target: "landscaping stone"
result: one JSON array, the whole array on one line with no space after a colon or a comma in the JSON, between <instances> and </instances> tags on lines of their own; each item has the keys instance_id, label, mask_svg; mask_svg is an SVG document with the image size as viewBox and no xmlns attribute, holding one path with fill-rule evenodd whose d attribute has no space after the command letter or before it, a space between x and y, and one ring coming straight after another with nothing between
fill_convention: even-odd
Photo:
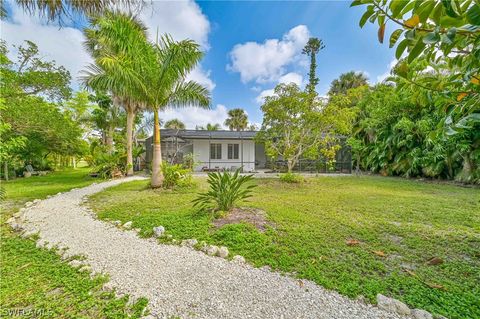
<instances>
[{"instance_id":1,"label":"landscaping stone","mask_svg":"<svg viewBox=\"0 0 480 319\"><path fill-rule=\"evenodd\" d=\"M30 201L25 203L25 207L27 207L27 208L32 206L33 204L34 203Z\"/></svg>"},{"instance_id":2,"label":"landscaping stone","mask_svg":"<svg viewBox=\"0 0 480 319\"><path fill-rule=\"evenodd\" d=\"M224 246L221 246L218 251L218 256L222 258L226 258L228 256L229 252L228 248Z\"/></svg>"},{"instance_id":3,"label":"landscaping stone","mask_svg":"<svg viewBox=\"0 0 480 319\"><path fill-rule=\"evenodd\" d=\"M162 226L158 226L153 228L154 236L157 238L163 236L165 232L165 228Z\"/></svg>"},{"instance_id":4,"label":"landscaping stone","mask_svg":"<svg viewBox=\"0 0 480 319\"><path fill-rule=\"evenodd\" d=\"M119 220L117 220L112 223L116 226L122 225L120 224L123 223Z\"/></svg>"},{"instance_id":5,"label":"landscaping stone","mask_svg":"<svg viewBox=\"0 0 480 319\"><path fill-rule=\"evenodd\" d=\"M245 263L246 261L244 257L239 255L235 255L232 260L233 262L241 264Z\"/></svg>"},{"instance_id":6,"label":"landscaping stone","mask_svg":"<svg viewBox=\"0 0 480 319\"><path fill-rule=\"evenodd\" d=\"M410 315L411 311L407 305L400 301L393 298L390 298L380 294L377 295L377 300L378 306L379 308L384 310L397 313L401 315Z\"/></svg>"},{"instance_id":7,"label":"landscaping stone","mask_svg":"<svg viewBox=\"0 0 480 319\"><path fill-rule=\"evenodd\" d=\"M433 315L428 312L424 310L420 309L413 309L411 312L412 317L415 319L433 319Z\"/></svg>"},{"instance_id":8,"label":"landscaping stone","mask_svg":"<svg viewBox=\"0 0 480 319\"><path fill-rule=\"evenodd\" d=\"M42 201L39 199L35 199L33 202L33 204L37 204L38 203Z\"/></svg>"},{"instance_id":9,"label":"landscaping stone","mask_svg":"<svg viewBox=\"0 0 480 319\"><path fill-rule=\"evenodd\" d=\"M185 239L187 240L182 240L181 245L184 246L192 248L199 242L195 239Z\"/></svg>"},{"instance_id":10,"label":"landscaping stone","mask_svg":"<svg viewBox=\"0 0 480 319\"><path fill-rule=\"evenodd\" d=\"M208 246L207 251L206 251L208 255L213 256L217 255L219 248L216 246L214 245L210 245L212 246Z\"/></svg>"},{"instance_id":11,"label":"landscaping stone","mask_svg":"<svg viewBox=\"0 0 480 319\"><path fill-rule=\"evenodd\" d=\"M82 261L78 260L73 260L68 263L68 264L73 267L79 267L84 265L84 263Z\"/></svg>"},{"instance_id":12,"label":"landscaping stone","mask_svg":"<svg viewBox=\"0 0 480 319\"><path fill-rule=\"evenodd\" d=\"M132 221L129 221L124 224L123 225L124 228L129 229L132 227Z\"/></svg>"}]
</instances>

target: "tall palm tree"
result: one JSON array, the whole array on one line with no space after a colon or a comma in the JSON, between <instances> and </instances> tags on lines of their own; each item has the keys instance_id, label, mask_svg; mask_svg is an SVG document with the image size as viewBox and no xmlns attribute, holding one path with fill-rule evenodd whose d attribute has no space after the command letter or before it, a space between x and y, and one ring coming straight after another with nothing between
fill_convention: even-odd
<instances>
[{"instance_id":1,"label":"tall palm tree","mask_svg":"<svg viewBox=\"0 0 480 319\"><path fill-rule=\"evenodd\" d=\"M107 12L104 16L91 18L90 23L92 27L84 30L86 39L85 46L94 59L95 63L90 65L83 78L86 85L91 88L109 91L113 96L114 105L123 107L127 114L126 142L127 150L127 175L133 175L133 157L132 152L133 142L134 120L137 113L143 106L137 93L142 90L141 84L133 70L141 68L137 58L148 45L146 28L142 22L130 14L115 12Z\"/></svg>"},{"instance_id":2,"label":"tall palm tree","mask_svg":"<svg viewBox=\"0 0 480 319\"><path fill-rule=\"evenodd\" d=\"M164 127L167 129L184 130L186 127L184 123L181 120L177 119L172 119L170 120L165 122L165 123Z\"/></svg>"},{"instance_id":3,"label":"tall palm tree","mask_svg":"<svg viewBox=\"0 0 480 319\"><path fill-rule=\"evenodd\" d=\"M230 130L242 131L246 129L248 125L248 119L247 115L244 110L240 108L235 108L237 109L232 109L228 111L228 115L229 117L225 120L224 124L229 127Z\"/></svg>"},{"instance_id":4,"label":"tall palm tree","mask_svg":"<svg viewBox=\"0 0 480 319\"><path fill-rule=\"evenodd\" d=\"M348 90L354 88L366 85L368 85L368 79L363 72L359 72L352 71L345 73L341 74L339 78L332 81L328 95L341 94L346 94Z\"/></svg>"},{"instance_id":5,"label":"tall palm tree","mask_svg":"<svg viewBox=\"0 0 480 319\"><path fill-rule=\"evenodd\" d=\"M325 46L322 40L317 38L310 38L301 53L308 55L310 58L310 63L309 80L309 84L307 84L306 91L314 96L315 92L316 86L320 80L316 77L316 54L321 50L325 48Z\"/></svg>"},{"instance_id":6,"label":"tall palm tree","mask_svg":"<svg viewBox=\"0 0 480 319\"><path fill-rule=\"evenodd\" d=\"M156 40L156 43L149 46L137 59L142 62L142 67L137 75L141 82L143 88L142 99L147 107L153 111L154 117L154 133L151 187L156 188L162 186L164 177L161 168L162 161L160 139L160 129L158 112L168 107L198 106L205 108L209 108L210 104L210 93L207 88L194 81L185 81L186 77L198 63L203 55L198 44L191 40L174 41L170 36L166 35Z\"/></svg>"}]
</instances>

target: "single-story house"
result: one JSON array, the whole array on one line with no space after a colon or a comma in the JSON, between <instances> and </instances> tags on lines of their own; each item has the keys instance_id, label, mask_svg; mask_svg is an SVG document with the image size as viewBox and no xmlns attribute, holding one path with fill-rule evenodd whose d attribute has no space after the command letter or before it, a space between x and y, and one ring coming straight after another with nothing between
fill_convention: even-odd
<instances>
[{"instance_id":1,"label":"single-story house","mask_svg":"<svg viewBox=\"0 0 480 319\"><path fill-rule=\"evenodd\" d=\"M234 131L220 130L216 131L198 130L189 130L161 129L161 140L162 160L174 163L182 163L188 158L194 161L194 171L234 170L242 167L244 172L253 172L263 169L270 169L274 166L282 166L282 160L273 162L269 160L265 152L264 144L254 141L257 131ZM336 166L333 171L347 173L351 173L351 156L349 147L343 147L337 154ZM321 160L317 161L313 161L303 160L296 169L314 171L327 171L326 167L323 169L314 162L323 163ZM153 154L153 136L145 139L145 146L146 150L145 157L146 166L148 167L152 160Z\"/></svg>"}]
</instances>

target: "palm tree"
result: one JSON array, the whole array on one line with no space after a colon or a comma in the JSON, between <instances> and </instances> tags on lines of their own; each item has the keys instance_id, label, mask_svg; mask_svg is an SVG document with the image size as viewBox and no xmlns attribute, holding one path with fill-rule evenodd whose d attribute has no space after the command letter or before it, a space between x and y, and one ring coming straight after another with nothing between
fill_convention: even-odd
<instances>
[{"instance_id":1,"label":"palm tree","mask_svg":"<svg viewBox=\"0 0 480 319\"><path fill-rule=\"evenodd\" d=\"M247 115L244 110L240 108L235 108L237 109L232 109L228 111L228 116L230 116L226 119L224 124L229 127L230 130L242 131L246 129L248 125L248 120Z\"/></svg>"},{"instance_id":2,"label":"palm tree","mask_svg":"<svg viewBox=\"0 0 480 319\"><path fill-rule=\"evenodd\" d=\"M50 21L60 19L65 16L73 16L76 14L93 15L98 14L102 14L116 6L122 6L130 9L137 5L139 10L142 6L144 1L128 0L57 0L53 1L37 0L16 0L17 5L23 8L27 13L31 14L38 13L40 16L45 17ZM6 11L4 7L4 1L1 2L1 10L6 16Z\"/></svg>"},{"instance_id":3,"label":"palm tree","mask_svg":"<svg viewBox=\"0 0 480 319\"><path fill-rule=\"evenodd\" d=\"M361 86L368 85L368 79L363 72L357 72L352 71L345 73L341 74L339 78L332 81L328 95L340 94L346 94L348 90Z\"/></svg>"},{"instance_id":4,"label":"palm tree","mask_svg":"<svg viewBox=\"0 0 480 319\"><path fill-rule=\"evenodd\" d=\"M142 67L138 70L137 77L141 82L143 89L141 96L147 107L153 111L154 117L154 133L151 187L156 188L162 186L164 177L160 166L162 161L160 139L160 129L158 112L168 107L198 106L205 108L209 108L210 104L210 93L207 88L194 81L186 81L185 78L189 73L198 63L203 55L198 44L191 40L175 41L169 36L165 35L149 46L136 59L142 62Z\"/></svg>"},{"instance_id":5,"label":"palm tree","mask_svg":"<svg viewBox=\"0 0 480 319\"><path fill-rule=\"evenodd\" d=\"M216 123L217 124L206 123L208 124L204 127L205 126L197 126L196 129L199 130L216 131L220 130L220 124Z\"/></svg>"},{"instance_id":6,"label":"palm tree","mask_svg":"<svg viewBox=\"0 0 480 319\"><path fill-rule=\"evenodd\" d=\"M302 53L308 55L310 58L310 64L309 79L309 83L306 88L306 91L314 96L316 86L320 80L316 76L316 54L321 50L325 48L322 40L317 38L312 37L308 41L306 45L302 51Z\"/></svg>"},{"instance_id":7,"label":"palm tree","mask_svg":"<svg viewBox=\"0 0 480 319\"><path fill-rule=\"evenodd\" d=\"M133 175L133 157L132 153L133 141L134 120L137 113L143 106L137 93L142 90L140 81L132 70L139 69L140 65L137 58L148 45L146 27L136 18L129 14L114 12L108 12L103 16L90 19L92 27L84 30L86 39L85 46L96 62L90 65L83 78L87 87L109 91L113 96L114 105L123 107L127 114L126 142L127 150L127 175Z\"/></svg>"},{"instance_id":8,"label":"palm tree","mask_svg":"<svg viewBox=\"0 0 480 319\"><path fill-rule=\"evenodd\" d=\"M165 123L164 127L167 129L184 130L186 127L184 123L178 119L172 119L166 122Z\"/></svg>"}]
</instances>

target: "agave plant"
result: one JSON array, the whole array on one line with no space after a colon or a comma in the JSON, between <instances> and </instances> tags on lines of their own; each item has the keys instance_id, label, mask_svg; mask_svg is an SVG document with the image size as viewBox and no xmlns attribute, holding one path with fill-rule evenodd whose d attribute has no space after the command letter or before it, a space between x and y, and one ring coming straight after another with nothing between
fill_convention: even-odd
<instances>
[{"instance_id":1,"label":"agave plant","mask_svg":"<svg viewBox=\"0 0 480 319\"><path fill-rule=\"evenodd\" d=\"M193 201L194 207L205 208L212 208L213 210L228 211L232 209L237 202L252 196L251 194L252 189L258 185L247 183L253 180L253 175L240 175L240 168L233 173L229 172L217 172L209 173L208 176L207 182L210 186L209 191L199 194L197 198Z\"/></svg>"}]
</instances>

